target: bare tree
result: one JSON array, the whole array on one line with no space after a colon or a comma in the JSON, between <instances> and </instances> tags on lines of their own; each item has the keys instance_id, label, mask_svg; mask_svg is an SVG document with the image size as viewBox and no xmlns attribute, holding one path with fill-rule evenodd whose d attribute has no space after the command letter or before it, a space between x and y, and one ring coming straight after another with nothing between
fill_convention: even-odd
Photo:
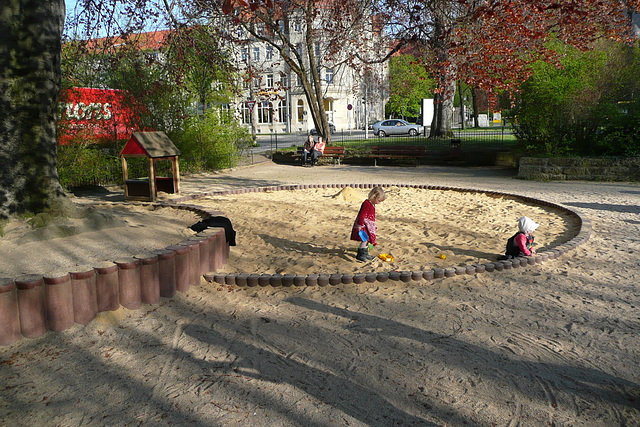
<instances>
[{"instance_id":1,"label":"bare tree","mask_svg":"<svg viewBox=\"0 0 640 427\"><path fill-rule=\"evenodd\" d=\"M310 0L282 0L266 3L245 3L238 1L194 0L191 14L198 17L207 16L211 22L226 22L233 27L227 33L230 40L239 46L246 45L253 40L265 43L277 51L288 69L297 76L303 88L313 121L320 134L330 139L330 130L324 104L324 92L326 88L321 75L322 67L329 67L338 73L346 67L362 75L367 74L364 70L370 66L358 58L361 52L378 50L384 57L388 49L384 43L380 43L382 34L372 15L372 4L366 0L333 0L322 2ZM249 79L254 71L248 66L247 73Z\"/></svg>"}]
</instances>

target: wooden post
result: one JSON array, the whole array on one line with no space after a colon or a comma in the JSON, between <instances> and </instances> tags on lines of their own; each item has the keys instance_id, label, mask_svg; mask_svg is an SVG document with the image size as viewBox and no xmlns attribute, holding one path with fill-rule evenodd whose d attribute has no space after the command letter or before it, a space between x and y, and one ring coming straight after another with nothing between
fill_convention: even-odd
<instances>
[{"instance_id":1,"label":"wooden post","mask_svg":"<svg viewBox=\"0 0 640 427\"><path fill-rule=\"evenodd\" d=\"M125 197L126 199L129 195L128 187L127 183L128 177L128 165L125 156L121 156L121 160L123 173L123 180L125 191Z\"/></svg>"},{"instance_id":2,"label":"wooden post","mask_svg":"<svg viewBox=\"0 0 640 427\"><path fill-rule=\"evenodd\" d=\"M172 170L174 186L174 190L175 194L180 194L180 182L179 169L178 158L179 157L176 156L172 157L172 162L173 170Z\"/></svg>"},{"instance_id":3,"label":"wooden post","mask_svg":"<svg viewBox=\"0 0 640 427\"><path fill-rule=\"evenodd\" d=\"M150 197L151 201L155 201L157 194L156 188L155 163L155 159L151 158L149 158L149 181Z\"/></svg>"}]
</instances>

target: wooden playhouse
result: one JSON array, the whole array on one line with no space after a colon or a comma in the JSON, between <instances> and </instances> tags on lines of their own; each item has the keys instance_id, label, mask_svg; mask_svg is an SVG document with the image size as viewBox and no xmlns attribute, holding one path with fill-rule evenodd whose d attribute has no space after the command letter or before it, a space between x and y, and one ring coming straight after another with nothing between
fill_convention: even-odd
<instances>
[{"instance_id":1,"label":"wooden playhouse","mask_svg":"<svg viewBox=\"0 0 640 427\"><path fill-rule=\"evenodd\" d=\"M134 132L120 153L122 164L125 195L125 200L133 200L156 201L159 192L180 194L180 180L178 159L180 152L164 132ZM128 158L148 158L148 176L140 178L129 178ZM171 176L156 176L157 168L155 164L159 161L171 161Z\"/></svg>"}]
</instances>

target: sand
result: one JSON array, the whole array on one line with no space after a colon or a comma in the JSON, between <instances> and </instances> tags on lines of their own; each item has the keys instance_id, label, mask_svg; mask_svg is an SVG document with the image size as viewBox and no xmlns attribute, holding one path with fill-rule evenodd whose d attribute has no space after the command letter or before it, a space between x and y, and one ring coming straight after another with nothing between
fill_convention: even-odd
<instances>
[{"instance_id":1,"label":"sand","mask_svg":"<svg viewBox=\"0 0 640 427\"><path fill-rule=\"evenodd\" d=\"M267 163L217 174L186 177L183 190L193 193L240 187L303 183L411 183L502 191L536 197L577 209L593 221L593 234L588 243L559 259L524 269L407 283L394 281L309 288L239 288L205 282L158 305L100 314L93 323L0 347L0 419L7 425L172 425L321 426L478 425L533 426L542 425L627 426L640 424L640 316L639 187L636 183L533 182L513 180L511 170L483 169L329 166L304 168ZM191 202L226 211L239 235L224 272L360 271L425 268L494 259L504 249L504 241L514 232L517 217L525 213L541 224L535 237L540 248L554 245L576 232L574 222L560 211L484 194L390 187L388 199L378 206L379 244L373 251L393 253L396 263L354 261L355 243L348 240L351 225L367 190L346 187L207 197ZM170 240L184 235L191 218L177 218ZM60 241L59 237L41 241L41 248ZM38 257L33 256L28 265L37 270ZM127 227L110 227L112 237ZM128 240L127 251L140 250ZM7 271L4 254L0 271ZM157 220L140 223L151 227Z\"/></svg>"}]
</instances>

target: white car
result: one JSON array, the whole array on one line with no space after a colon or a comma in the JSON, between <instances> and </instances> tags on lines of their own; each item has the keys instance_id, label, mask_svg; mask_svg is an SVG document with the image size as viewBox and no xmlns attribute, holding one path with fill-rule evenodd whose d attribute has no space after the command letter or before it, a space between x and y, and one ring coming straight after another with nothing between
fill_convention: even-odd
<instances>
[{"instance_id":1,"label":"white car","mask_svg":"<svg viewBox=\"0 0 640 427\"><path fill-rule=\"evenodd\" d=\"M382 137L390 135L403 135L416 136L424 132L424 127L419 125L409 123L404 120L398 119L389 119L387 120L379 121L373 124L372 128L375 135Z\"/></svg>"}]
</instances>

